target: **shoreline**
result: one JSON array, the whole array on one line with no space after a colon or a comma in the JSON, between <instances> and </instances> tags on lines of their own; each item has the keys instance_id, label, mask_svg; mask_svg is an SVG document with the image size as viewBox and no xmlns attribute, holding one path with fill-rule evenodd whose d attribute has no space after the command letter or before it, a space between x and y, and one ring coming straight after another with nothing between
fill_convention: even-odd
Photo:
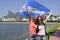
<instances>
[{"instance_id":1,"label":"shoreline","mask_svg":"<svg viewBox=\"0 0 60 40\"><path fill-rule=\"evenodd\" d=\"M14 24L16 23L16 24L25 24L26 23L26 24L29 24L29 22L0 22L0 23L13 23ZM55 24L59 22L46 22L46 24ZM60 23L60 22L59 23Z\"/></svg>"},{"instance_id":2,"label":"shoreline","mask_svg":"<svg viewBox=\"0 0 60 40\"><path fill-rule=\"evenodd\" d=\"M28 23L30 22L0 22L1 23L13 23L14 25L14 23L18 24L23 23L23 24Z\"/></svg>"}]
</instances>

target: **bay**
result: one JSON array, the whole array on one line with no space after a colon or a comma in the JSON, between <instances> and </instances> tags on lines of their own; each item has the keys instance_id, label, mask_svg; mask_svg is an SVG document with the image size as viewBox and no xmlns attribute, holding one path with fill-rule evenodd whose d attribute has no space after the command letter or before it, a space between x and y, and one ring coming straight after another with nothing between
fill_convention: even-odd
<instances>
[{"instance_id":1,"label":"bay","mask_svg":"<svg viewBox=\"0 0 60 40\"><path fill-rule=\"evenodd\" d=\"M11 23L7 22L9 23L2 23L4 22L0 23L0 40L25 40L26 37L28 37L29 25L30 24L26 22L25 24L25 22L21 23ZM47 28L51 26L51 24L46 24L46 26Z\"/></svg>"}]
</instances>

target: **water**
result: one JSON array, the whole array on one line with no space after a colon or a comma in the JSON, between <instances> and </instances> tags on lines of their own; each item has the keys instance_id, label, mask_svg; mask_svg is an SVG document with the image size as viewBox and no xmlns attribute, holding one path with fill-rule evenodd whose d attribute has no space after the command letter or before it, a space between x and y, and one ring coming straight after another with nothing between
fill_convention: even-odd
<instances>
[{"instance_id":1,"label":"water","mask_svg":"<svg viewBox=\"0 0 60 40\"><path fill-rule=\"evenodd\" d=\"M24 40L24 37L25 39L28 35L28 31L29 27L27 26L30 24L26 23L0 23L0 40ZM48 24L50 25L47 25L48 28L51 24Z\"/></svg>"}]
</instances>

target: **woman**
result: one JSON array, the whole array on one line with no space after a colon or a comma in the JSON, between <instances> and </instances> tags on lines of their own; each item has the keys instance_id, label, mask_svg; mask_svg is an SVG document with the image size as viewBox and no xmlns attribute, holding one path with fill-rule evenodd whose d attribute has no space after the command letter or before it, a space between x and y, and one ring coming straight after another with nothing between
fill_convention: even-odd
<instances>
[{"instance_id":1,"label":"woman","mask_svg":"<svg viewBox=\"0 0 60 40\"><path fill-rule=\"evenodd\" d=\"M37 16L36 16L33 18L30 17L30 12L28 10L28 6L26 4L25 8L26 6L27 15L28 13L29 23L29 36L28 40L35 40L36 36L36 32L37 24Z\"/></svg>"},{"instance_id":2,"label":"woman","mask_svg":"<svg viewBox=\"0 0 60 40\"><path fill-rule=\"evenodd\" d=\"M43 18L39 17L37 19L38 23L37 30L37 39L35 40L45 40L45 35L46 37L45 30L45 24L43 22Z\"/></svg>"},{"instance_id":3,"label":"woman","mask_svg":"<svg viewBox=\"0 0 60 40\"><path fill-rule=\"evenodd\" d=\"M51 12L45 21L43 21L43 19L44 18L40 17L37 18L38 24L36 31L37 31L37 39L35 40L46 40L45 36L46 38L46 29L45 24L48 19L51 15L52 14Z\"/></svg>"}]
</instances>

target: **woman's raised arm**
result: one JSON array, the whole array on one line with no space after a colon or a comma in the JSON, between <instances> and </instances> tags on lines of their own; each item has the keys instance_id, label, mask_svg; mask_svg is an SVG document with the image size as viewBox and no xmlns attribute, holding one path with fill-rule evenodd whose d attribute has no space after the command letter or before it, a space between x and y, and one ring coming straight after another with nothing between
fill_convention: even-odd
<instances>
[{"instance_id":1,"label":"woman's raised arm","mask_svg":"<svg viewBox=\"0 0 60 40\"><path fill-rule=\"evenodd\" d=\"M51 11L47 18L45 18L47 19L42 22L46 23L49 18L52 14L52 11Z\"/></svg>"},{"instance_id":2,"label":"woman's raised arm","mask_svg":"<svg viewBox=\"0 0 60 40\"><path fill-rule=\"evenodd\" d=\"M32 20L30 16L30 11L29 13L28 7L29 6L25 5L27 14L28 14L29 21L31 21Z\"/></svg>"}]
</instances>

